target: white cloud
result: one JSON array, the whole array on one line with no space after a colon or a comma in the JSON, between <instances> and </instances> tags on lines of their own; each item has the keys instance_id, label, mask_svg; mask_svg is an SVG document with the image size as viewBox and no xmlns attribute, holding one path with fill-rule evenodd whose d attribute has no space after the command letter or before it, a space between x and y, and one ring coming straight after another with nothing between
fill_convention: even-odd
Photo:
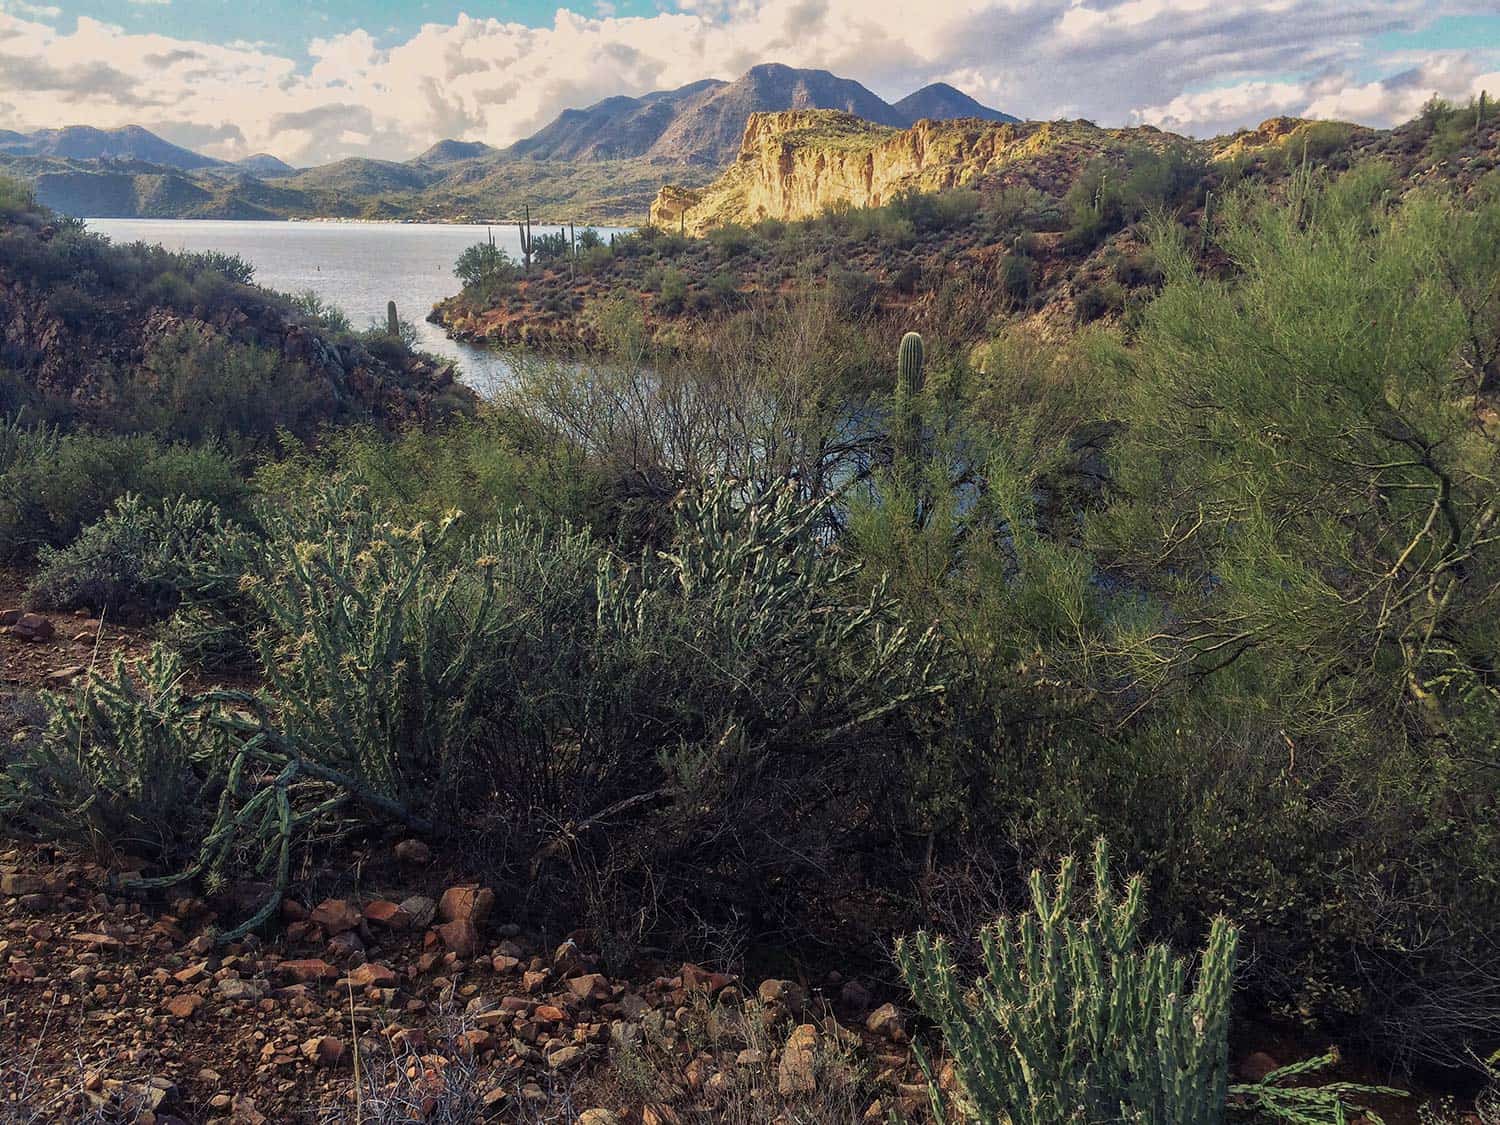
<instances>
[{"instance_id":1,"label":"white cloud","mask_svg":"<svg viewBox=\"0 0 1500 1125\"><path fill-rule=\"evenodd\" d=\"M357 153L404 159L445 135L502 145L533 132L562 110L618 93L638 94L711 76L731 78L759 61L821 67L863 82L892 99L930 81L948 81L998 108L1029 117L1085 116L1106 124L1148 122L1204 135L1252 123L1276 113L1326 114L1386 125L1411 114L1432 92L1461 97L1484 86L1500 92L1496 60L1477 51L1372 61L1370 43L1382 34L1415 30L1438 15L1488 10L1482 0L925 0L917 19L908 0L679 0L652 17L618 17L608 0L586 0L593 17L562 9L547 28L462 16L450 24L430 24L389 48L363 30L314 40L301 67L261 43L211 44L131 32L84 17L66 34L43 22L37 8L0 0L0 101L13 103L8 127L137 123L200 142L210 154L234 158L262 149L303 164Z\"/></svg>"}]
</instances>

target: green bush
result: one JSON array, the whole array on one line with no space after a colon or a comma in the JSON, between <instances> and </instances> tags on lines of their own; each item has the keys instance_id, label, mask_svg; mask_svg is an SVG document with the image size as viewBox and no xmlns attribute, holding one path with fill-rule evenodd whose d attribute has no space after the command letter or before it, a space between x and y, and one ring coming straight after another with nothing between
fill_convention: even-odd
<instances>
[{"instance_id":1,"label":"green bush","mask_svg":"<svg viewBox=\"0 0 1500 1125\"><path fill-rule=\"evenodd\" d=\"M532 861L531 880L551 877L533 858L552 843L550 826L612 818L613 832L566 857L563 886L581 879L613 907L599 923L627 928L646 884L686 906L747 909L803 847L768 857L753 871L734 861L772 815L814 852L858 825L806 816L807 801L825 808L838 792L852 818L875 784L889 784L919 715L939 696L936 637L903 623L888 598L854 583L854 569L821 551L817 538L828 502L807 504L786 486L759 493L728 485L684 497L670 550L617 559L587 533L504 520L461 544L452 518L437 525L395 526L364 489L341 483L258 515L264 538L224 540L226 551L201 559L200 622L253 637L263 695L205 693L173 709L228 742L211 758L190 758L195 785L226 794L190 876L258 855L249 869L285 884L287 857L313 834L348 826L349 804L368 818L446 824L452 832L502 823L509 845L499 862ZM73 739L84 707L102 707L109 721L88 720L87 753L100 756L113 733L138 726L140 702L118 681L83 697L54 727ZM61 811L84 801L88 774L53 771L48 807ZM55 734L10 772L18 779L67 754ZM271 789L243 787L234 772L253 761L286 781ZM826 781L804 797L787 795L814 751ZM710 891L700 877L708 867L722 873ZM772 810L762 804L768 792L783 793Z\"/></svg>"},{"instance_id":2,"label":"green bush","mask_svg":"<svg viewBox=\"0 0 1500 1125\"><path fill-rule=\"evenodd\" d=\"M323 378L312 376L302 364L288 362L277 352L241 343L198 327L188 325L159 339L146 355L142 372L131 372L118 388L119 405L111 418L113 428L154 434L167 440L199 444L212 441L231 448L248 449L269 443L282 429L304 438L311 437L324 422L336 418L347 409L341 390ZM396 350L404 356L404 344L394 340Z\"/></svg>"},{"instance_id":3,"label":"green bush","mask_svg":"<svg viewBox=\"0 0 1500 1125\"><path fill-rule=\"evenodd\" d=\"M212 446L188 447L168 445L153 437L71 433L66 435L13 422L0 432L0 561L13 565L29 563L43 546L62 547L76 539L84 527L103 517L119 497L131 492L152 503L183 496L207 500L230 514L238 510L248 490L229 458Z\"/></svg>"},{"instance_id":4,"label":"green bush","mask_svg":"<svg viewBox=\"0 0 1500 1125\"><path fill-rule=\"evenodd\" d=\"M104 518L90 525L67 548L42 547L38 554L38 571L27 590L30 603L48 609L88 609L116 620L163 617L175 609L183 594L187 567L195 556L208 548L225 527L216 508L206 501L179 498L148 505L137 495L125 494Z\"/></svg>"}]
</instances>

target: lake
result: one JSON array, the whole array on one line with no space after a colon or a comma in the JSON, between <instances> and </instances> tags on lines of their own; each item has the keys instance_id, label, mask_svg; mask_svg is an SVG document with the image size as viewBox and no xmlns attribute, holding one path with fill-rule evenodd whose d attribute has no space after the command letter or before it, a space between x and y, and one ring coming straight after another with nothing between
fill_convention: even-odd
<instances>
[{"instance_id":1,"label":"lake","mask_svg":"<svg viewBox=\"0 0 1500 1125\"><path fill-rule=\"evenodd\" d=\"M365 329L373 319L385 324L387 301L395 299L400 317L416 325L421 349L458 361L464 382L484 394L507 382L511 369L505 354L450 340L440 328L425 321L434 303L460 289L452 267L464 248L493 234L497 243L519 260L519 233L513 225L493 226L434 224L124 219L87 219L88 228L121 242L141 241L193 252L216 250L239 255L255 267L256 283L293 294L310 289L346 314L355 330ZM536 226L537 235L560 228ZM606 238L611 230L596 227Z\"/></svg>"}]
</instances>

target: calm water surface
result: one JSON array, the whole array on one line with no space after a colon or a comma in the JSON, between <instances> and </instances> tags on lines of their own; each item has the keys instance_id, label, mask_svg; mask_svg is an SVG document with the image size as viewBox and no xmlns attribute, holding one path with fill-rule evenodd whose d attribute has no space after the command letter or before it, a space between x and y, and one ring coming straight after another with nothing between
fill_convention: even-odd
<instances>
[{"instance_id":1,"label":"calm water surface","mask_svg":"<svg viewBox=\"0 0 1500 1125\"><path fill-rule=\"evenodd\" d=\"M88 219L89 228L120 242L144 241L175 250L197 251L216 250L239 255L254 266L257 283L293 294L310 289L347 314L354 329L365 329L373 319L385 324L386 302L395 299L400 316L417 326L421 348L459 362L463 381L483 393L506 383L512 370L503 352L485 350L454 341L425 319L434 303L460 289L451 269L463 249L494 234L495 241L519 260L519 235L514 225L494 227L436 224L116 219ZM558 228L535 227L536 235Z\"/></svg>"}]
</instances>

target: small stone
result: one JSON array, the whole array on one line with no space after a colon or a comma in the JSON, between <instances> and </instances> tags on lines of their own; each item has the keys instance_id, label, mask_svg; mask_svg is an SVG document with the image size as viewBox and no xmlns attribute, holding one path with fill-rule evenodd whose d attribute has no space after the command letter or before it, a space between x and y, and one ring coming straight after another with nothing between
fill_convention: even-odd
<instances>
[{"instance_id":1,"label":"small stone","mask_svg":"<svg viewBox=\"0 0 1500 1125\"><path fill-rule=\"evenodd\" d=\"M321 927L330 936L357 929L363 917L358 910L345 900L339 899L328 899L321 903L310 912L308 920Z\"/></svg>"},{"instance_id":2,"label":"small stone","mask_svg":"<svg viewBox=\"0 0 1500 1125\"><path fill-rule=\"evenodd\" d=\"M600 1108L591 1108L583 1112L578 1119L578 1125L620 1125L620 1120L617 1115L608 1109Z\"/></svg>"},{"instance_id":3,"label":"small stone","mask_svg":"<svg viewBox=\"0 0 1500 1125\"><path fill-rule=\"evenodd\" d=\"M609 982L602 974L592 973L568 979L567 984L568 991L580 1000L589 1003L608 999L611 993Z\"/></svg>"},{"instance_id":4,"label":"small stone","mask_svg":"<svg viewBox=\"0 0 1500 1125\"><path fill-rule=\"evenodd\" d=\"M168 1012L177 1019L187 1019L194 1015L203 1002L203 997L195 994L185 994L169 999L166 1005Z\"/></svg>"},{"instance_id":5,"label":"small stone","mask_svg":"<svg viewBox=\"0 0 1500 1125\"><path fill-rule=\"evenodd\" d=\"M585 1049L579 1046L567 1045L547 1055L547 1062L549 1067L554 1070L562 1070L573 1066L582 1061L586 1054Z\"/></svg>"},{"instance_id":6,"label":"small stone","mask_svg":"<svg viewBox=\"0 0 1500 1125\"><path fill-rule=\"evenodd\" d=\"M818 1036L816 1028L810 1024L803 1024L795 1028L787 1040L778 1069L778 1090L785 1097L814 1092L816 1086L815 1065Z\"/></svg>"},{"instance_id":7,"label":"small stone","mask_svg":"<svg viewBox=\"0 0 1500 1125\"><path fill-rule=\"evenodd\" d=\"M364 909L364 918L371 923L395 930L403 930L411 927L412 919L399 904L384 900L377 900L366 905Z\"/></svg>"},{"instance_id":8,"label":"small stone","mask_svg":"<svg viewBox=\"0 0 1500 1125\"><path fill-rule=\"evenodd\" d=\"M407 839L399 842L394 849L394 855L399 862L415 866L426 865L431 862L432 856L431 848L425 842L415 839Z\"/></svg>"},{"instance_id":9,"label":"small stone","mask_svg":"<svg viewBox=\"0 0 1500 1125\"><path fill-rule=\"evenodd\" d=\"M372 987L396 987L399 979L396 973L390 968L377 962L368 962L350 971L347 978L350 984L357 988Z\"/></svg>"},{"instance_id":10,"label":"small stone","mask_svg":"<svg viewBox=\"0 0 1500 1125\"><path fill-rule=\"evenodd\" d=\"M323 1036L307 1040L302 1044L301 1051L308 1060L321 1067L329 1069L337 1067L342 1060L346 1049L344 1044L340 1039L330 1036Z\"/></svg>"},{"instance_id":11,"label":"small stone","mask_svg":"<svg viewBox=\"0 0 1500 1125\"><path fill-rule=\"evenodd\" d=\"M336 980L340 975L340 970L323 959L301 959L280 962L278 969L281 974L294 982L303 983L314 983L321 980Z\"/></svg>"},{"instance_id":12,"label":"small stone","mask_svg":"<svg viewBox=\"0 0 1500 1125\"><path fill-rule=\"evenodd\" d=\"M411 896L401 902L400 907L403 912L410 917L412 928L424 928L434 919L436 911L436 903L430 898L423 896Z\"/></svg>"},{"instance_id":13,"label":"small stone","mask_svg":"<svg viewBox=\"0 0 1500 1125\"><path fill-rule=\"evenodd\" d=\"M840 1003L842 1008L851 1013L861 1016L871 1008L872 998L868 990L858 982L851 980L844 984L840 993Z\"/></svg>"},{"instance_id":14,"label":"small stone","mask_svg":"<svg viewBox=\"0 0 1500 1125\"><path fill-rule=\"evenodd\" d=\"M18 638L31 642L44 642L52 640L55 635L55 629L50 620L38 614L32 613L22 613L10 627L11 634Z\"/></svg>"},{"instance_id":15,"label":"small stone","mask_svg":"<svg viewBox=\"0 0 1500 1125\"><path fill-rule=\"evenodd\" d=\"M72 665L61 668L49 673L44 679L44 683L47 687L55 689L66 686L79 677L86 673L86 669L80 665Z\"/></svg>"},{"instance_id":16,"label":"small stone","mask_svg":"<svg viewBox=\"0 0 1500 1125\"><path fill-rule=\"evenodd\" d=\"M745 1049L740 1051L736 1057L736 1064L743 1067L758 1067L764 1065L766 1058L765 1052L755 1049Z\"/></svg>"},{"instance_id":17,"label":"small stone","mask_svg":"<svg viewBox=\"0 0 1500 1125\"><path fill-rule=\"evenodd\" d=\"M219 982L217 986L218 993L225 999L231 1001L258 1001L262 995L261 988L252 982L236 978L229 978Z\"/></svg>"},{"instance_id":18,"label":"small stone","mask_svg":"<svg viewBox=\"0 0 1500 1125\"><path fill-rule=\"evenodd\" d=\"M0 894L15 896L34 894L42 891L44 886L41 880L34 876L17 873L0 874Z\"/></svg>"},{"instance_id":19,"label":"small stone","mask_svg":"<svg viewBox=\"0 0 1500 1125\"><path fill-rule=\"evenodd\" d=\"M887 1003L872 1011L866 1021L866 1026L869 1031L893 1042L904 1042L907 1037L904 1016L894 1004Z\"/></svg>"},{"instance_id":20,"label":"small stone","mask_svg":"<svg viewBox=\"0 0 1500 1125\"><path fill-rule=\"evenodd\" d=\"M807 1004L807 994L801 985L789 980L767 979L760 984L757 994L761 1003L767 1006L779 1005L792 1013L799 1013L804 1010Z\"/></svg>"},{"instance_id":21,"label":"small stone","mask_svg":"<svg viewBox=\"0 0 1500 1125\"><path fill-rule=\"evenodd\" d=\"M483 924L494 906L495 896L493 890L475 885L449 887L440 898L438 906L438 917L446 922L465 920L472 922L476 927Z\"/></svg>"},{"instance_id":22,"label":"small stone","mask_svg":"<svg viewBox=\"0 0 1500 1125\"><path fill-rule=\"evenodd\" d=\"M479 940L477 931L473 922L467 919L457 919L443 923L436 929L444 946L457 956L463 958L472 958L478 950Z\"/></svg>"},{"instance_id":23,"label":"small stone","mask_svg":"<svg viewBox=\"0 0 1500 1125\"><path fill-rule=\"evenodd\" d=\"M191 985L203 980L209 975L207 962L199 962L173 974L174 979L178 982L185 985Z\"/></svg>"}]
</instances>

